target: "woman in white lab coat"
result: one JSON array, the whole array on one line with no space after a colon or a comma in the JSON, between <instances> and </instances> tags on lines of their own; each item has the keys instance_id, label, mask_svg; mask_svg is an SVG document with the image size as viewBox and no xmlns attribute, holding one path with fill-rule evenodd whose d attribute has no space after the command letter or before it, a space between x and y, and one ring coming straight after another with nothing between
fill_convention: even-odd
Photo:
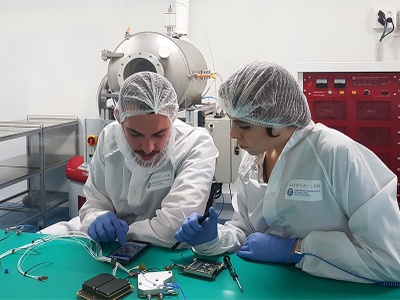
<instances>
[{"instance_id":1,"label":"woman in white lab coat","mask_svg":"<svg viewBox=\"0 0 400 300\"><path fill-rule=\"evenodd\" d=\"M214 255L226 252L235 252L242 258L264 262L276 262L291 263L313 275L349 281L370 283L375 282L400 281L400 215L397 200L397 178L373 152L338 131L312 121L307 101L292 75L280 66L266 62L253 62L240 69L221 86L219 92L222 107L232 119L231 137L237 139L240 147L246 151L239 168L237 190L233 198L234 216L223 225L217 224L218 213L210 207L210 216L202 224L198 224L199 214L192 214L175 234L177 240L191 244L196 252L206 255Z\"/></svg>"},{"instance_id":2,"label":"woman in white lab coat","mask_svg":"<svg viewBox=\"0 0 400 300\"><path fill-rule=\"evenodd\" d=\"M126 79L122 87L115 113L117 121L106 126L99 136L98 145L90 165L89 176L84 188L86 201L79 212L81 223L80 229L86 232L98 242L108 242L117 238L123 245L128 238L147 241L160 246L169 247L176 242L173 235L184 219L193 212L203 212L206 206L213 178L218 151L209 134L204 128L190 126L176 118L178 110L177 96L171 84L163 76L150 72L139 72Z\"/></svg>"}]
</instances>

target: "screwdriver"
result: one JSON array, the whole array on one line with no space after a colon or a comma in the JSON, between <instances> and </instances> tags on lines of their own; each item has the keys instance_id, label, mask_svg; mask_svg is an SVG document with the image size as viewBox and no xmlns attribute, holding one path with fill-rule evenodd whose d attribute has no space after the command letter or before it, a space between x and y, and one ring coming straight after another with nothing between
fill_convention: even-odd
<instances>
[{"instance_id":1,"label":"screwdriver","mask_svg":"<svg viewBox=\"0 0 400 300\"><path fill-rule=\"evenodd\" d=\"M238 276L236 272L231 263L230 258L229 256L224 256L223 260L230 273L230 274L234 281L235 280L238 285L238 286L242 293L243 293L243 290L241 285L238 279Z\"/></svg>"},{"instance_id":2,"label":"screwdriver","mask_svg":"<svg viewBox=\"0 0 400 300\"><path fill-rule=\"evenodd\" d=\"M209 217L209 211L206 211L204 215L200 218L198 220L198 224L200 225L204 222L207 217ZM174 250L175 249L182 243L178 241L179 242L177 242L170 248Z\"/></svg>"}]
</instances>

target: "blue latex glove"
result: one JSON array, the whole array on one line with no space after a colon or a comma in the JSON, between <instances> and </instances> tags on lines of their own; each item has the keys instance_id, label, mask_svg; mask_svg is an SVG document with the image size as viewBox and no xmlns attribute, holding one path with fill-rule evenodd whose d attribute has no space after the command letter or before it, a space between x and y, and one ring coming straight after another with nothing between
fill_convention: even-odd
<instances>
[{"instance_id":1,"label":"blue latex glove","mask_svg":"<svg viewBox=\"0 0 400 300\"><path fill-rule=\"evenodd\" d=\"M217 222L218 224L218 213L213 207L209 207L209 216L199 225L199 219L203 216L197 213L193 213L187 218L183 222L180 229L175 233L175 237L177 241L181 242L185 242L193 246L205 243L211 241L218 236Z\"/></svg>"},{"instance_id":2,"label":"blue latex glove","mask_svg":"<svg viewBox=\"0 0 400 300\"><path fill-rule=\"evenodd\" d=\"M129 228L128 224L123 220L116 217L114 213L110 211L96 218L88 228L88 235L96 241L99 242L108 242L113 241L117 238L121 245L126 245L126 234Z\"/></svg>"},{"instance_id":3,"label":"blue latex glove","mask_svg":"<svg viewBox=\"0 0 400 300\"><path fill-rule=\"evenodd\" d=\"M291 258L291 254L293 246L297 239L295 238L286 238L282 237L272 234L257 232L252 234L248 236L247 240L243 246L242 246L241 250L237 252L237 255L242 258L265 262L282 262L287 264L292 263Z\"/></svg>"}]
</instances>

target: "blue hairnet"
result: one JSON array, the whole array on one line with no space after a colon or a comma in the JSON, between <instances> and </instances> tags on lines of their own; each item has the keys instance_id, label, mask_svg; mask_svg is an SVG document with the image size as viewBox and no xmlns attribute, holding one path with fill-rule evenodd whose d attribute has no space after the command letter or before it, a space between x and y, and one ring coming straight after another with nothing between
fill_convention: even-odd
<instances>
[{"instance_id":1,"label":"blue hairnet","mask_svg":"<svg viewBox=\"0 0 400 300\"><path fill-rule=\"evenodd\" d=\"M231 118L235 118L247 123L264 127L279 128L293 125L301 128L307 126L311 120L311 115L307 101L302 91L293 76L284 68L276 64L263 61L256 61L246 65L237 71L231 76L220 86L219 93L219 100L220 108L224 110Z\"/></svg>"},{"instance_id":2,"label":"blue hairnet","mask_svg":"<svg viewBox=\"0 0 400 300\"><path fill-rule=\"evenodd\" d=\"M171 124L176 118L179 106L177 100L177 95L172 85L165 77L153 72L138 72L128 77L124 82L120 92L117 107L120 124L124 121L126 117L149 114L153 113L167 116L171 120Z\"/></svg>"}]
</instances>

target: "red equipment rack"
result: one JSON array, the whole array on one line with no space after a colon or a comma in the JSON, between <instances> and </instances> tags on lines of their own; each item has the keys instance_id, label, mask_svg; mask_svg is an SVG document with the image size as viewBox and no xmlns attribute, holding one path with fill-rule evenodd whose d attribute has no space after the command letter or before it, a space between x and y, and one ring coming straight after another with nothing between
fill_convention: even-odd
<instances>
[{"instance_id":1,"label":"red equipment rack","mask_svg":"<svg viewBox=\"0 0 400 300\"><path fill-rule=\"evenodd\" d=\"M314 122L319 122L336 129L344 133L373 151L400 179L400 72L303 72L303 89L308 101ZM400 187L398 182L398 188L397 199L400 204Z\"/></svg>"}]
</instances>

